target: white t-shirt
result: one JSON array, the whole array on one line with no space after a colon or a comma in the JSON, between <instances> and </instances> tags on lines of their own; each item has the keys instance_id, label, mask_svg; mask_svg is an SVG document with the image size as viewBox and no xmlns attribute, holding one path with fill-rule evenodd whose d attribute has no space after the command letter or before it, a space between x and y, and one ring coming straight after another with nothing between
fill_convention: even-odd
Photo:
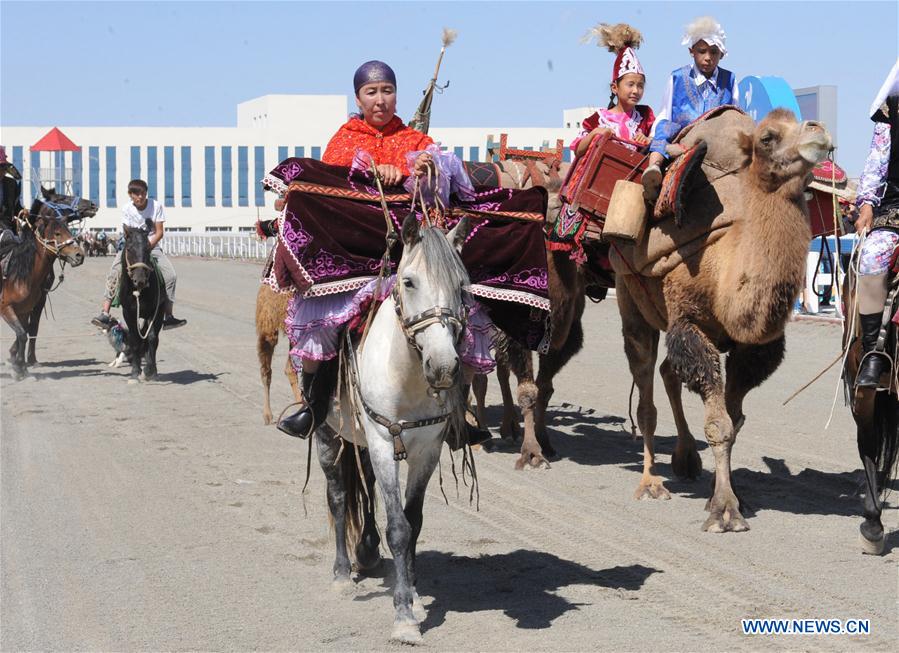
<instances>
[{"instance_id":1,"label":"white t-shirt","mask_svg":"<svg viewBox=\"0 0 899 653\"><path fill-rule=\"evenodd\" d=\"M123 224L131 228L139 228L145 231L149 234L155 232L155 223L160 222L164 222L165 218L162 204L154 199L148 199L146 207L142 210L138 210L133 202L129 202L123 209ZM157 243L154 249L160 247L160 243Z\"/></svg>"}]
</instances>

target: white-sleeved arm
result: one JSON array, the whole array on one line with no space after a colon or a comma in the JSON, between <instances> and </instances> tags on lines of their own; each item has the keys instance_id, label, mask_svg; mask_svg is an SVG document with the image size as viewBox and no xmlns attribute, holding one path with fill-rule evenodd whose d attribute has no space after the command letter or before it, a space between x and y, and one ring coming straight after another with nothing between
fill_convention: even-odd
<instances>
[{"instance_id":1,"label":"white-sleeved arm","mask_svg":"<svg viewBox=\"0 0 899 653\"><path fill-rule=\"evenodd\" d=\"M662 102L655 114L655 119L650 136L651 138L655 138L656 127L664 120L671 120L672 114L673 84L673 78L669 74L664 97Z\"/></svg>"}]
</instances>

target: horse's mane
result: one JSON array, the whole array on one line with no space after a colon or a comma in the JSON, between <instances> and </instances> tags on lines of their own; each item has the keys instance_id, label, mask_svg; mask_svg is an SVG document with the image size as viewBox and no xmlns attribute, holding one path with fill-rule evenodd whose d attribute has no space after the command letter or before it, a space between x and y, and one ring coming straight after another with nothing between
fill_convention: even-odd
<instances>
[{"instance_id":1,"label":"horse's mane","mask_svg":"<svg viewBox=\"0 0 899 653\"><path fill-rule=\"evenodd\" d=\"M425 257L427 274L430 282L452 296L470 284L469 275L458 254L442 231L436 228L420 228L420 239L416 245L412 260L421 256ZM465 410L467 398L463 396L461 381L447 391L445 408L449 414L444 432L444 439L450 441L455 438L459 442L466 442Z\"/></svg>"},{"instance_id":2,"label":"horse's mane","mask_svg":"<svg viewBox=\"0 0 899 653\"><path fill-rule=\"evenodd\" d=\"M22 242L12 249L7 273L8 279L28 279L34 268L36 252L37 242L33 232L29 229L23 229L20 235Z\"/></svg>"},{"instance_id":3,"label":"horse's mane","mask_svg":"<svg viewBox=\"0 0 899 653\"><path fill-rule=\"evenodd\" d=\"M420 239L416 246L413 258L424 256L427 263L426 268L429 280L433 284L450 293L456 293L459 287L470 285L468 273L457 253L453 248L442 231L436 228L421 228L420 233Z\"/></svg>"}]
</instances>

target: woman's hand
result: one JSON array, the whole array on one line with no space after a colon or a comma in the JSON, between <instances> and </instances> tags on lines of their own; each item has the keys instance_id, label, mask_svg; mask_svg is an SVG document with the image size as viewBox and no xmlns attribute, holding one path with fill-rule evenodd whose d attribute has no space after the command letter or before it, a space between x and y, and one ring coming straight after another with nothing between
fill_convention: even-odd
<instances>
[{"instance_id":1,"label":"woman's hand","mask_svg":"<svg viewBox=\"0 0 899 653\"><path fill-rule=\"evenodd\" d=\"M865 203L860 206L858 217L855 222L856 233L861 234L865 230L870 231L873 224L873 205Z\"/></svg>"},{"instance_id":2,"label":"woman's hand","mask_svg":"<svg viewBox=\"0 0 899 653\"><path fill-rule=\"evenodd\" d=\"M404 175L402 173L398 167L388 164L376 165L377 172L384 186L397 186Z\"/></svg>"},{"instance_id":3,"label":"woman's hand","mask_svg":"<svg viewBox=\"0 0 899 653\"><path fill-rule=\"evenodd\" d=\"M413 168L413 173L416 177L420 177L426 174L428 167L432 165L433 161L431 153L423 152L416 158Z\"/></svg>"}]
</instances>

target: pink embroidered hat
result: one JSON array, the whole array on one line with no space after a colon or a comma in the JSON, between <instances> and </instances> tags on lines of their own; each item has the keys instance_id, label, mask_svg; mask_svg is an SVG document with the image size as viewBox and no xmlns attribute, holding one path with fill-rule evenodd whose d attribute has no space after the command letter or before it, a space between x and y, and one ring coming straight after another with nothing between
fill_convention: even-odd
<instances>
[{"instance_id":1,"label":"pink embroidered hat","mask_svg":"<svg viewBox=\"0 0 899 653\"><path fill-rule=\"evenodd\" d=\"M638 30L627 24L621 23L614 25L601 23L589 31L584 40L588 41L595 38L599 46L607 48L611 52L617 53L612 72L612 81L615 82L628 73L634 73L646 76L645 72L635 52L642 42L642 35Z\"/></svg>"}]
</instances>

